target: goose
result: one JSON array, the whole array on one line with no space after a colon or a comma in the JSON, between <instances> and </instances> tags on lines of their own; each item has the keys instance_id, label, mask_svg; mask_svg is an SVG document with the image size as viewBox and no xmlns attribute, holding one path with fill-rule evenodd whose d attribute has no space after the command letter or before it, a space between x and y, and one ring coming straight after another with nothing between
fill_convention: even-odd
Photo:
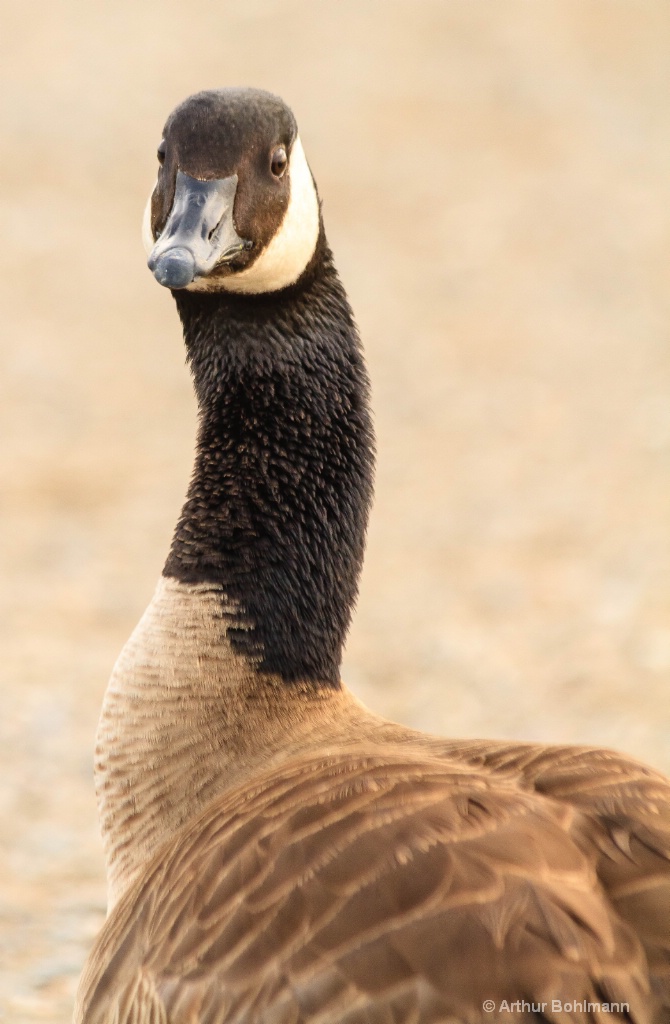
<instances>
[{"instance_id":1,"label":"goose","mask_svg":"<svg viewBox=\"0 0 670 1024\"><path fill-rule=\"evenodd\" d=\"M357 590L372 490L374 444L366 369L354 319L325 237L320 202L291 110L281 99L258 89L221 89L191 95L169 115L158 150L159 171L143 222L149 269L176 300L199 409L195 466L156 593L115 665L104 699L97 736L95 778L108 881L109 912L82 974L73 1019L80 1024L426 1024L434 1022L552 1021L666 1022L670 1020L670 781L649 767L606 749L433 737L387 721L365 708L341 682L339 664Z\"/></svg>"}]
</instances>

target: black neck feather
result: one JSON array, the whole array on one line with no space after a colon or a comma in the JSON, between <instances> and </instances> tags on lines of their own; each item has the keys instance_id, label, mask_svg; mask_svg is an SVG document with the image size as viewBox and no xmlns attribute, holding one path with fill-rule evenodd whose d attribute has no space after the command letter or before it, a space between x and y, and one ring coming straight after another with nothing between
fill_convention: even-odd
<instances>
[{"instance_id":1,"label":"black neck feather","mask_svg":"<svg viewBox=\"0 0 670 1024\"><path fill-rule=\"evenodd\" d=\"M368 404L369 387L358 336L346 296L324 243L310 269L296 286L279 293L258 296L175 292L200 409L200 423L193 476L163 574L186 583L218 583L239 610L240 619L227 630L235 649L258 660L259 670L277 674L286 681L307 681L338 686L342 648L356 596L372 489L373 437Z\"/></svg>"}]
</instances>

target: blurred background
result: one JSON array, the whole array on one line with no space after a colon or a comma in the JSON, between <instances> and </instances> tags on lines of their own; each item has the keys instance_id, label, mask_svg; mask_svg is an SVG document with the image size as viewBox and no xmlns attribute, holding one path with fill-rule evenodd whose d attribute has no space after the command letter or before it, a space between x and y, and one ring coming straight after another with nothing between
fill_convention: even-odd
<instances>
[{"instance_id":1,"label":"blurred background","mask_svg":"<svg viewBox=\"0 0 670 1024\"><path fill-rule=\"evenodd\" d=\"M78 973L105 910L105 885L92 782L93 738L102 695L114 659L154 591L189 475L196 420L173 301L146 270L139 229L164 119L177 101L204 87L250 83L278 92L293 106L323 199L328 233L360 324L372 377L379 452L377 491L360 600L346 655L344 678L370 706L413 726L441 733L612 745L670 771L670 5L664 0L217 0L188 5L181 0L44 0L28 5L0 0L2 27L0 490L0 1020L68 1022Z\"/></svg>"}]
</instances>

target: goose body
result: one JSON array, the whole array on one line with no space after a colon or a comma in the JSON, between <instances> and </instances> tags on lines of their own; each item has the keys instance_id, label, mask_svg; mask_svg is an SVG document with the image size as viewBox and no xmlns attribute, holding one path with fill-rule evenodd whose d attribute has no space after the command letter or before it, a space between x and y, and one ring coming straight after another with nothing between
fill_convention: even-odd
<instances>
[{"instance_id":1,"label":"goose body","mask_svg":"<svg viewBox=\"0 0 670 1024\"><path fill-rule=\"evenodd\" d=\"M161 170L145 217L145 241L153 274L175 294L201 415L194 472L167 561L152 601L116 663L105 698L97 739L96 782L108 874L110 912L83 973L74 1018L80 1024L333 1024L516 1021L670 1021L670 782L651 769L606 750L434 738L388 722L361 706L339 679L341 653L357 588L372 489L373 443L366 372L353 318L324 236L318 199L291 112L279 99L255 89L198 93L172 112L159 151Z\"/></svg>"}]
</instances>

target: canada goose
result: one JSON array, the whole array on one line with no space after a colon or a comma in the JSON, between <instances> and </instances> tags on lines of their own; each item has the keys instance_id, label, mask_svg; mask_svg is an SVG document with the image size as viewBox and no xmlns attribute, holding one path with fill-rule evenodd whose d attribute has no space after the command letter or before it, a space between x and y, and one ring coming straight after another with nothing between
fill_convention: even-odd
<instances>
[{"instance_id":1,"label":"canada goose","mask_svg":"<svg viewBox=\"0 0 670 1024\"><path fill-rule=\"evenodd\" d=\"M195 468L165 567L154 597L114 668L104 701L97 739L96 784L107 865L110 912L82 976L74 1020L88 1024L253 1024L526 1021L633 1021L640 1024L670 1020L670 783L658 773L615 753L598 749L436 739L386 721L366 710L339 681L341 651L357 588L372 486L373 446L367 379L355 324L325 238L317 194L290 109L269 93L249 89L202 92L186 100L169 116L158 151L160 168L143 226L151 270L176 299L200 412Z\"/></svg>"}]
</instances>

